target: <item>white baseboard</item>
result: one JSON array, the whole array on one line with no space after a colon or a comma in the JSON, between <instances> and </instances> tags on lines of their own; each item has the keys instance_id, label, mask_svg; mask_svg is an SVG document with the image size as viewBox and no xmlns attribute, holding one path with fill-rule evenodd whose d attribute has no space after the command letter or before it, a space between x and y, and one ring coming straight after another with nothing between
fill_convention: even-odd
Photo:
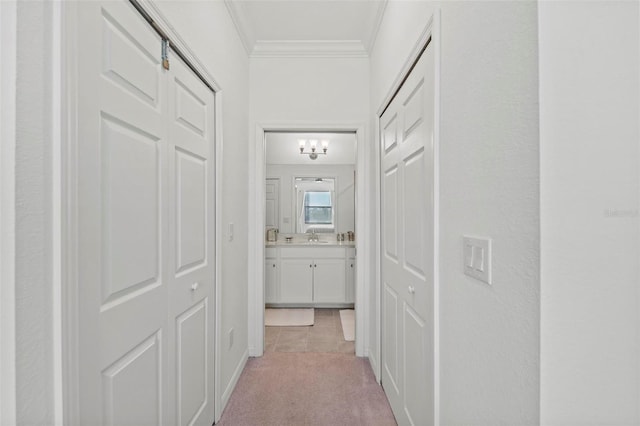
<instances>
[{"instance_id":1,"label":"white baseboard","mask_svg":"<svg viewBox=\"0 0 640 426\"><path fill-rule=\"evenodd\" d=\"M219 410L217 410L221 417L224 410L230 398L232 393L236 386L242 372L249 358L247 349L243 354L240 361L236 367L232 376L227 386L222 394L220 401L221 406ZM221 418L216 418L216 424L220 419Z\"/></svg>"},{"instance_id":2,"label":"white baseboard","mask_svg":"<svg viewBox=\"0 0 640 426\"><path fill-rule=\"evenodd\" d=\"M378 372L379 371L378 367L378 363L376 359L373 354L375 352L369 350L368 357L368 359L374 373L376 380L377 383L380 383L380 378Z\"/></svg>"}]
</instances>

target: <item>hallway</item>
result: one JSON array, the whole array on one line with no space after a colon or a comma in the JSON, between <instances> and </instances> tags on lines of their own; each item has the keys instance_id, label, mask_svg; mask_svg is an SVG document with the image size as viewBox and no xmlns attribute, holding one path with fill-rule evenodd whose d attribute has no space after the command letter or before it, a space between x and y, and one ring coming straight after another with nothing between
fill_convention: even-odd
<instances>
[{"instance_id":1,"label":"hallway","mask_svg":"<svg viewBox=\"0 0 640 426\"><path fill-rule=\"evenodd\" d=\"M330 353L296 353L268 352L261 358L252 358L248 361L218 425L230 426L273 425L351 425L384 426L396 424L390 407L381 387L377 384L368 360L353 355Z\"/></svg>"}]
</instances>

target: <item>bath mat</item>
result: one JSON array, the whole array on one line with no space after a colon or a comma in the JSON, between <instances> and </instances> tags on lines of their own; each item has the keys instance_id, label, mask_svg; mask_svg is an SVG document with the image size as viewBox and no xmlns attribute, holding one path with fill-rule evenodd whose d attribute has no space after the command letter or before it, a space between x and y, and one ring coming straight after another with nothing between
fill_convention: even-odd
<instances>
[{"instance_id":1,"label":"bath mat","mask_svg":"<svg viewBox=\"0 0 640 426\"><path fill-rule=\"evenodd\" d=\"M267 308L265 311L265 326L310 326L314 324L314 308L302 309Z\"/></svg>"},{"instance_id":2,"label":"bath mat","mask_svg":"<svg viewBox=\"0 0 640 426\"><path fill-rule=\"evenodd\" d=\"M340 316L343 334L345 341L355 341L355 310L340 310Z\"/></svg>"}]
</instances>

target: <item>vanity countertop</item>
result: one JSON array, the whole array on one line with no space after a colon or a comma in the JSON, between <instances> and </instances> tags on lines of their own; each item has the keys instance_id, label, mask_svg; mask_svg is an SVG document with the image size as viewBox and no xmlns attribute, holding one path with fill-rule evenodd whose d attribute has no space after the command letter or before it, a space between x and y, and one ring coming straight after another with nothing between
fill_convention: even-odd
<instances>
[{"instance_id":1,"label":"vanity countertop","mask_svg":"<svg viewBox=\"0 0 640 426\"><path fill-rule=\"evenodd\" d=\"M273 242L266 242L265 245L267 247L355 247L355 241L313 241L295 240L291 242L287 242L287 241L283 239Z\"/></svg>"}]
</instances>

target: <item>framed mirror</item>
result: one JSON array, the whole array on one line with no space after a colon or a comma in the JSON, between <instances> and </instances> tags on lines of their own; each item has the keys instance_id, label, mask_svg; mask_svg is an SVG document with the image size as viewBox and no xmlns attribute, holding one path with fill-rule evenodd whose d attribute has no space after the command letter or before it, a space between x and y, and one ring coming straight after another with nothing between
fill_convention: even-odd
<instances>
[{"instance_id":1,"label":"framed mirror","mask_svg":"<svg viewBox=\"0 0 640 426\"><path fill-rule=\"evenodd\" d=\"M337 224L337 199L335 191L335 179L318 177L314 178L304 177L296 177L294 185L296 204L296 214L295 216L297 233L305 233L314 231L318 233L334 233L338 227Z\"/></svg>"}]
</instances>

